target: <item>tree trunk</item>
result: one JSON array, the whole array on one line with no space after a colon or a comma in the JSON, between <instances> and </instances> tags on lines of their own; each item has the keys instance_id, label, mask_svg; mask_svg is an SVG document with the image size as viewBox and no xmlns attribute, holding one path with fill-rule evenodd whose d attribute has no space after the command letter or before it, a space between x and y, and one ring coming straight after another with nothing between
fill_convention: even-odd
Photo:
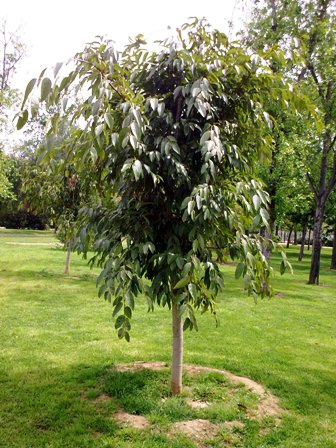
<instances>
[{"instance_id":1,"label":"tree trunk","mask_svg":"<svg viewBox=\"0 0 336 448\"><path fill-rule=\"evenodd\" d=\"M313 236L312 253L311 265L309 277L308 284L314 284L318 285L319 283L320 262L320 258L322 246L322 241L321 237L324 211L324 208L319 202L316 206L316 210L314 220Z\"/></svg>"},{"instance_id":2,"label":"tree trunk","mask_svg":"<svg viewBox=\"0 0 336 448\"><path fill-rule=\"evenodd\" d=\"M172 333L173 337L172 358L171 388L172 395L176 395L181 393L182 389L182 378L183 356L183 322L182 318L179 313L179 308L177 304L172 304Z\"/></svg>"},{"instance_id":3,"label":"tree trunk","mask_svg":"<svg viewBox=\"0 0 336 448\"><path fill-rule=\"evenodd\" d=\"M264 256L268 259L270 259L271 253L270 244L269 246L268 241L265 241L262 247L262 252ZM268 240L272 238L272 234L270 233L266 227L264 227L260 229L260 236Z\"/></svg>"},{"instance_id":4,"label":"tree trunk","mask_svg":"<svg viewBox=\"0 0 336 448\"><path fill-rule=\"evenodd\" d=\"M305 222L303 226L302 233L302 237L300 251L298 259L298 261L302 261L304 253L305 241L307 229L307 223Z\"/></svg>"},{"instance_id":5,"label":"tree trunk","mask_svg":"<svg viewBox=\"0 0 336 448\"><path fill-rule=\"evenodd\" d=\"M297 245L297 230L295 230L294 233L294 239L293 244L296 245Z\"/></svg>"},{"instance_id":6,"label":"tree trunk","mask_svg":"<svg viewBox=\"0 0 336 448\"><path fill-rule=\"evenodd\" d=\"M310 248L311 236L311 228L309 228L308 237L308 244L307 249L309 252Z\"/></svg>"},{"instance_id":7,"label":"tree trunk","mask_svg":"<svg viewBox=\"0 0 336 448\"><path fill-rule=\"evenodd\" d=\"M73 239L70 239L67 243L67 250L66 261L64 274L67 275L71 274L70 273L70 263L71 255L73 247Z\"/></svg>"},{"instance_id":8,"label":"tree trunk","mask_svg":"<svg viewBox=\"0 0 336 448\"><path fill-rule=\"evenodd\" d=\"M288 237L286 248L289 248L291 237L293 229L292 227L289 232Z\"/></svg>"},{"instance_id":9,"label":"tree trunk","mask_svg":"<svg viewBox=\"0 0 336 448\"><path fill-rule=\"evenodd\" d=\"M333 244L332 253L331 264L330 268L336 270L336 223L334 227L333 238Z\"/></svg>"}]
</instances>

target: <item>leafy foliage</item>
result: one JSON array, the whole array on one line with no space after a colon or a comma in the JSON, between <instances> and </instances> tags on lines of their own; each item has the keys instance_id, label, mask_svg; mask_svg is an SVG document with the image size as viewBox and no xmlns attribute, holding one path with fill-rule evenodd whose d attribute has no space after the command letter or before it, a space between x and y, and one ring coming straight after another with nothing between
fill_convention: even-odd
<instances>
[{"instance_id":1,"label":"leafy foliage","mask_svg":"<svg viewBox=\"0 0 336 448\"><path fill-rule=\"evenodd\" d=\"M314 284L319 282L319 271L321 247L321 235L325 210L328 198L336 184L336 124L336 92L335 87L336 73L335 68L336 20L336 13L335 2L331 0L291 0L284 2L276 0L270 0L266 2L256 2L256 7L253 12L252 21L249 26L246 41L252 48L267 51L271 48L280 47L285 53L285 57L281 66L274 60L272 66L274 70L282 70L286 77L296 84L300 91L309 97L318 114L319 119L317 123L312 118L311 114L302 113L298 123L288 130L290 144L296 149L300 146L298 153L299 162L303 162L303 175L307 178L309 187L313 195L315 206L313 246L313 253L309 283Z\"/></svg>"},{"instance_id":2,"label":"leafy foliage","mask_svg":"<svg viewBox=\"0 0 336 448\"><path fill-rule=\"evenodd\" d=\"M177 303L184 320L184 329L198 328L193 309L215 312L216 296L223 286L223 277L207 243L215 239L220 246L228 248L232 258L240 259L236 276L243 276L246 289L254 295L270 295L269 278L272 270L262 253L262 242L257 232L261 225L267 225L268 215L267 209L268 196L263 190L262 183L255 179L255 167L268 154L270 139L267 133L272 122L261 103L265 95L281 102L288 90L281 82L273 89L275 75L256 57L247 55L238 44L230 44L224 34L212 30L202 21L196 20L178 30L176 38L160 42L158 51L148 51L143 36L138 36L119 54L110 41L95 41L75 57L75 68L68 76L52 84L43 73L36 85L47 105L60 104L63 97L63 111L55 113L51 119L46 148L41 157L49 161L53 156L52 142L63 117L74 125L80 126L67 149L66 162L87 182L102 192L99 202L83 208L79 250L85 253L92 246L95 253L90 263L103 267L98 280L99 294L112 301L119 338L129 339L130 321L138 294L146 293L150 310L156 304L169 307ZM86 99L75 106L67 99L73 89L87 92ZM18 121L21 127L29 113L24 108ZM285 270L288 261L284 258L281 271ZM28 96L34 82L28 85Z\"/></svg>"}]
</instances>

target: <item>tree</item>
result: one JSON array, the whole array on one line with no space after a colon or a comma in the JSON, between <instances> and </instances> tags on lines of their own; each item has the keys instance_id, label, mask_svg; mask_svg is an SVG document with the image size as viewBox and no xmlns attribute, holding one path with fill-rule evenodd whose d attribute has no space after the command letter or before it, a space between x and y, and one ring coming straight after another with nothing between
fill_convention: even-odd
<instances>
[{"instance_id":1,"label":"tree","mask_svg":"<svg viewBox=\"0 0 336 448\"><path fill-rule=\"evenodd\" d=\"M29 158L22 175L23 181L21 196L28 209L39 214L56 229L58 238L63 242L67 252L64 275L70 275L70 260L74 245L76 233L78 228L77 221L79 210L93 196L95 191L92 187L92 182L89 184L82 181L71 165L66 163L64 159L68 142L75 130L69 131L69 123L65 123L65 128L59 129L57 138L54 142L57 154L48 166L41 166L38 160L38 152L43 150L44 123L45 126L48 114L44 113L36 116L29 124L29 132L25 133L29 138L20 152L28 154Z\"/></svg>"},{"instance_id":2,"label":"tree","mask_svg":"<svg viewBox=\"0 0 336 448\"><path fill-rule=\"evenodd\" d=\"M7 31L6 22L2 22L0 29L0 134L5 131L5 129L7 122L7 109L13 105L18 99L18 95L16 90L11 88L10 82L12 77L16 70L18 64L24 53L24 47L20 42L16 34ZM4 146L2 141L0 141L0 200L8 199L13 197L12 186L9 177L13 164L11 158L4 154Z\"/></svg>"},{"instance_id":3,"label":"tree","mask_svg":"<svg viewBox=\"0 0 336 448\"><path fill-rule=\"evenodd\" d=\"M143 37L139 36L119 54L110 42L99 39L75 57L75 68L67 77L52 84L49 78L42 78L39 85L34 79L27 85L26 98L36 84L40 86L42 98L50 104L59 103L73 87L86 90L88 97L75 107L65 106L64 117L72 123L86 122L74 137L66 159L78 174L90 172L89 176L104 195L99 204L90 204L82 210L79 251L86 253L89 247L95 252L90 264L96 263L103 268L98 278L99 294L112 302L118 336L129 341L132 316L136 298L141 292L147 296L150 311L157 304L172 309L173 350L172 359L172 394L180 393L182 386L183 330L197 328L194 309L208 310L216 316L216 296L223 286L223 277L207 243L214 240L222 247L228 249L232 258L239 259L235 277L243 276L247 290L256 297L270 295L269 277L272 270L262 252L262 240L259 236L260 223L267 225L267 196L255 175L254 169L262 157L267 157L269 139L267 135L269 118L261 106L264 95L282 99L280 89L273 89L274 77L258 58L247 55L239 45L229 43L225 35L209 28L205 22L196 20L178 30L176 39L161 42L159 51L147 51ZM57 114L52 118L45 151L41 156L49 161L53 154L52 141L63 115ZM23 109L18 122L20 128L28 118L28 109ZM285 270L287 262L284 256L281 271Z\"/></svg>"},{"instance_id":4,"label":"tree","mask_svg":"<svg viewBox=\"0 0 336 448\"><path fill-rule=\"evenodd\" d=\"M9 178L9 174L11 170L11 159L5 154L0 150L0 203L5 200L11 199L13 195L12 190L12 185Z\"/></svg>"},{"instance_id":5,"label":"tree","mask_svg":"<svg viewBox=\"0 0 336 448\"><path fill-rule=\"evenodd\" d=\"M6 122L6 110L18 101L18 92L11 87L11 80L17 69L19 63L25 52L25 47L21 42L16 32L8 32L5 20L1 25L0 30L0 99L0 130L2 131L3 127Z\"/></svg>"},{"instance_id":6,"label":"tree","mask_svg":"<svg viewBox=\"0 0 336 448\"><path fill-rule=\"evenodd\" d=\"M326 223L329 225L332 230L333 236L333 240L332 251L330 269L336 270L336 191L335 191L330 195L326 208Z\"/></svg>"},{"instance_id":7,"label":"tree","mask_svg":"<svg viewBox=\"0 0 336 448\"><path fill-rule=\"evenodd\" d=\"M249 42L255 48L269 48L269 46L278 45L287 53L287 76L292 82L296 82L303 92L310 97L318 109L322 126L316 127L308 115L304 138L309 145L309 156L305 161L305 173L316 204L314 220L312 258L308 284L319 284L320 257L322 244L321 238L324 215L327 202L336 182L336 153L335 149L336 137L336 110L335 106L336 88L335 50L336 44L336 9L334 0L289 0L285 2L278 0L269 0L264 4L256 2L257 6L254 11L253 19L249 27ZM318 167L317 177L311 175L314 165Z\"/></svg>"}]
</instances>

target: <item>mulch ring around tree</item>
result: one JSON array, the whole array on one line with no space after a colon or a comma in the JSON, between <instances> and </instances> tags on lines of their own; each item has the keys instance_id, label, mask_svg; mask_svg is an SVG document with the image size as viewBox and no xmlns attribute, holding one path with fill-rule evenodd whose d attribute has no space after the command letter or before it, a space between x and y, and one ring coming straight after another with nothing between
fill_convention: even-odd
<instances>
[{"instance_id":1,"label":"mulch ring around tree","mask_svg":"<svg viewBox=\"0 0 336 448\"><path fill-rule=\"evenodd\" d=\"M97 404L110 398L115 404L116 411L111 418L122 428L163 433L168 437L173 438L180 435L192 440L198 447L209 446L204 444L212 440L224 440L233 445L243 438L246 427L256 426L257 437L263 437L278 429L284 412L279 405L278 399L258 383L248 378L235 375L225 370L193 365L184 365L184 387L182 395L178 397L171 397L169 390L170 375L167 364L160 362L137 362L130 364L119 364L110 369L102 387L102 393L93 401Z\"/></svg>"}]
</instances>

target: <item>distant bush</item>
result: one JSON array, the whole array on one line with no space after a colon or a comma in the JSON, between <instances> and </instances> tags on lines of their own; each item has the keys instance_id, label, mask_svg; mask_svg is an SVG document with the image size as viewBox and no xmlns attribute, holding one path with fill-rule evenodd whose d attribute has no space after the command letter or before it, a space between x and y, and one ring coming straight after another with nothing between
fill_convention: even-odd
<instances>
[{"instance_id":1,"label":"distant bush","mask_svg":"<svg viewBox=\"0 0 336 448\"><path fill-rule=\"evenodd\" d=\"M45 229L46 225L42 220L41 217L37 216L30 212L25 210L18 210L20 211L6 212L0 213L0 226L13 229L26 229L41 230Z\"/></svg>"}]
</instances>

